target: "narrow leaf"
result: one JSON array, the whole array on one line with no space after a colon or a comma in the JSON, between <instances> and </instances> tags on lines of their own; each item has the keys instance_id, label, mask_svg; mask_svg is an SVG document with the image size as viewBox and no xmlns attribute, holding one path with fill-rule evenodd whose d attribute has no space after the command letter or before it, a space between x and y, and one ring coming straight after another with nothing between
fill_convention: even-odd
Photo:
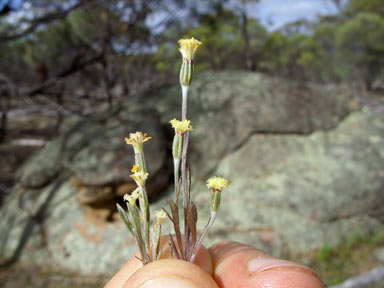
<instances>
[{"instance_id":1,"label":"narrow leaf","mask_svg":"<svg viewBox=\"0 0 384 288\"><path fill-rule=\"evenodd\" d=\"M175 202L171 199L169 199L169 204L171 209L172 217L172 223L173 223L177 241L180 253L180 255L183 255L182 250L183 252L183 244L180 230L179 215L178 211L178 207ZM183 256L181 259L184 260Z\"/></svg>"},{"instance_id":2,"label":"narrow leaf","mask_svg":"<svg viewBox=\"0 0 384 288\"><path fill-rule=\"evenodd\" d=\"M124 223L127 227L131 234L134 235L132 225L129 220L127 215L126 214L126 213L122 207L118 204L116 204L118 212L120 217L123 221Z\"/></svg>"},{"instance_id":3,"label":"narrow leaf","mask_svg":"<svg viewBox=\"0 0 384 288\"><path fill-rule=\"evenodd\" d=\"M192 201L188 206L187 216L187 220L189 228L191 234L190 243L190 247L194 247L196 242L197 234L196 226L197 220L197 210L195 205ZM193 250L193 248L192 248L190 252L194 251Z\"/></svg>"},{"instance_id":4,"label":"narrow leaf","mask_svg":"<svg viewBox=\"0 0 384 288\"><path fill-rule=\"evenodd\" d=\"M173 239L173 237L170 233L169 235L170 239L171 253L174 253L177 259L181 259L180 255L176 247L175 243Z\"/></svg>"}]
</instances>

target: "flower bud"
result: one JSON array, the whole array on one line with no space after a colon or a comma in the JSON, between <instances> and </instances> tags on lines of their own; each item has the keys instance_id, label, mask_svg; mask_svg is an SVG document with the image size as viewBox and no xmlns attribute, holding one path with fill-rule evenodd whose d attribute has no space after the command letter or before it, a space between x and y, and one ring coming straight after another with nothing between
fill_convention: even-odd
<instances>
[{"instance_id":1,"label":"flower bud","mask_svg":"<svg viewBox=\"0 0 384 288\"><path fill-rule=\"evenodd\" d=\"M211 193L211 197L210 206L212 211L216 212L218 209L220 205L221 199L221 191L212 191Z\"/></svg>"},{"instance_id":2,"label":"flower bud","mask_svg":"<svg viewBox=\"0 0 384 288\"><path fill-rule=\"evenodd\" d=\"M216 212L218 209L220 205L221 199L221 191L228 186L228 182L229 181L224 178L215 176L207 180L207 187L212 189L211 192L211 199L210 203L211 211L212 211Z\"/></svg>"},{"instance_id":3,"label":"flower bud","mask_svg":"<svg viewBox=\"0 0 384 288\"><path fill-rule=\"evenodd\" d=\"M180 82L182 86L190 86L193 79L194 66L193 61L186 58L183 58L183 62L180 71Z\"/></svg>"},{"instance_id":4,"label":"flower bud","mask_svg":"<svg viewBox=\"0 0 384 288\"><path fill-rule=\"evenodd\" d=\"M175 159L181 159L182 155L183 145L183 136L180 134L175 134L173 141L172 150L174 160Z\"/></svg>"},{"instance_id":5,"label":"flower bud","mask_svg":"<svg viewBox=\"0 0 384 288\"><path fill-rule=\"evenodd\" d=\"M182 86L190 86L191 83L193 79L194 66L193 61L196 52L198 48L202 43L192 37L191 39L182 39L178 41L180 45L179 49L182 55L183 59L183 61L180 72L180 82Z\"/></svg>"}]
</instances>

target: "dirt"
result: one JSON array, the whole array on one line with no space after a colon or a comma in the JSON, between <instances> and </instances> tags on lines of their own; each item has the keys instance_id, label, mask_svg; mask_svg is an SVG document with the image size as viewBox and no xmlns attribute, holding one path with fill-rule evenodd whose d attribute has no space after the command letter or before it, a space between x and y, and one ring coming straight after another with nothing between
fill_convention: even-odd
<instances>
[{"instance_id":1,"label":"dirt","mask_svg":"<svg viewBox=\"0 0 384 288\"><path fill-rule=\"evenodd\" d=\"M30 265L26 266L20 263L18 263L10 267L0 268L0 287L5 288L33 288L37 287L52 288L65 288L69 287L74 288L90 288L103 287L107 282L109 277L100 275L98 276L82 276L72 271L67 271L53 267L32 266Z\"/></svg>"}]
</instances>

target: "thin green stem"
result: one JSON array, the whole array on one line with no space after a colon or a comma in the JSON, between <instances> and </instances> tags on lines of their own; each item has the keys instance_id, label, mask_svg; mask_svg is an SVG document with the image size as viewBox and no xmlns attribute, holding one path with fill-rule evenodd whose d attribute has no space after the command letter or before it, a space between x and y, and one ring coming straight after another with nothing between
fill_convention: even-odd
<instances>
[{"instance_id":1,"label":"thin green stem","mask_svg":"<svg viewBox=\"0 0 384 288\"><path fill-rule=\"evenodd\" d=\"M179 183L179 173L180 159L178 159L174 158L174 176L175 192L176 202L175 200L177 207L179 203L179 194L180 190Z\"/></svg>"},{"instance_id":2,"label":"thin green stem","mask_svg":"<svg viewBox=\"0 0 384 288\"><path fill-rule=\"evenodd\" d=\"M152 241L152 261L157 261L160 255L159 246L160 242L161 230L161 224L154 224L154 228Z\"/></svg>"},{"instance_id":3,"label":"thin green stem","mask_svg":"<svg viewBox=\"0 0 384 288\"><path fill-rule=\"evenodd\" d=\"M186 163L188 147L189 132L186 132L183 137L183 145L182 160L181 167L182 181L183 197L184 219L184 227L185 249L184 254L186 258L186 254L187 248L189 241L189 231L188 224L186 219L187 215L187 207L189 202L187 189L186 168ZM187 102L189 86L181 85L182 89L182 121L187 120Z\"/></svg>"},{"instance_id":4,"label":"thin green stem","mask_svg":"<svg viewBox=\"0 0 384 288\"><path fill-rule=\"evenodd\" d=\"M142 221L143 225L144 241L146 254L149 255L150 251L150 214L148 197L146 191L145 187L139 186L140 195L139 200L142 219L139 219Z\"/></svg>"},{"instance_id":5,"label":"thin green stem","mask_svg":"<svg viewBox=\"0 0 384 288\"><path fill-rule=\"evenodd\" d=\"M191 255L190 262L193 262L197 254L197 253L206 237L215 220L217 212L211 211L211 214L209 220L202 233L199 240L198 241L193 250L192 257Z\"/></svg>"},{"instance_id":6,"label":"thin green stem","mask_svg":"<svg viewBox=\"0 0 384 288\"><path fill-rule=\"evenodd\" d=\"M181 85L182 89L182 121L186 120L187 110L187 98L188 94L189 86L187 86Z\"/></svg>"},{"instance_id":7,"label":"thin green stem","mask_svg":"<svg viewBox=\"0 0 384 288\"><path fill-rule=\"evenodd\" d=\"M139 166L141 168L139 169L143 171L143 172L147 172L145 159L144 154L145 153L141 152L139 153L135 153L135 165Z\"/></svg>"}]
</instances>

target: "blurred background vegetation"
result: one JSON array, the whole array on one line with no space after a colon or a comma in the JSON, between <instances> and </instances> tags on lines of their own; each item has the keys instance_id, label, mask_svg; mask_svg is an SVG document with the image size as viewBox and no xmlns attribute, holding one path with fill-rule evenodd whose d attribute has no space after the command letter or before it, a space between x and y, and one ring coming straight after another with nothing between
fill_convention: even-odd
<instances>
[{"instance_id":1,"label":"blurred background vegetation","mask_svg":"<svg viewBox=\"0 0 384 288\"><path fill-rule=\"evenodd\" d=\"M9 194L15 182L15 172L30 154L35 151L48 140L66 130L75 121L102 111L120 101L134 98L162 86L177 83L180 64L180 55L176 42L181 38L194 37L203 42L203 48L199 51L195 69L199 71L247 70L287 79L304 85L308 83L346 85L356 90L382 95L384 88L384 0L315 0L328 7L328 11L311 18L300 18L277 25L272 20L266 21L260 12L263 1L251 0L144 0L38 0L12 1L0 0L0 201ZM332 284L365 270L353 265L357 259L372 263L372 246L384 246L381 233L375 240L357 237L336 249L327 247L316 252L308 263L317 269ZM96 287L106 279L84 279L77 275L65 275L55 272L55 279L33 284L48 287L67 287L73 285ZM0 275L9 280L10 275L24 274L24 281L33 282L22 266L16 266ZM45 271L32 270L31 275L41 275L42 279L48 279ZM66 283L68 277L71 284L60 286L55 281ZM18 141L24 141L22 146L14 145ZM30 135L34 140L28 142Z\"/></svg>"},{"instance_id":2,"label":"blurred background vegetation","mask_svg":"<svg viewBox=\"0 0 384 288\"><path fill-rule=\"evenodd\" d=\"M60 128L61 117L66 113L82 116L93 112L102 103L112 103L120 98L128 98L168 82L177 80L179 53L175 44L178 39L194 35L205 44L199 55L196 70L251 70L298 80L324 83L343 82L369 90L382 87L384 74L384 6L382 0L323 0L334 6L331 14L319 16L313 20L298 19L275 30L264 24L251 12L258 9L257 1L237 0L193 1L183 0L161 1L157 0L137 1L41 1L26 1L19 12L6 11L9 5L4 7L0 23L1 114L0 139L6 136L7 114L16 105L12 100L19 95L24 101L31 101L54 106L59 114L56 129Z\"/></svg>"}]
</instances>

